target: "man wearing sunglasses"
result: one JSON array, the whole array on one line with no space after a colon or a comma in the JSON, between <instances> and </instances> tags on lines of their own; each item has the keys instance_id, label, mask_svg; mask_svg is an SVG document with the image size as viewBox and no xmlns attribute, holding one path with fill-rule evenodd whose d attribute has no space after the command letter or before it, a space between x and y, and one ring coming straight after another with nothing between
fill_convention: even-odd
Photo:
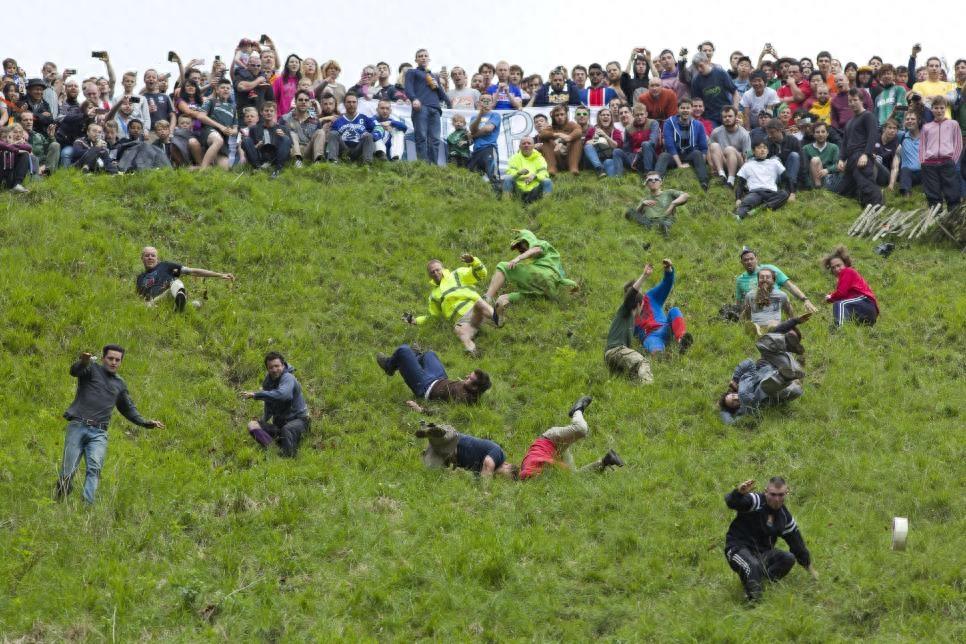
<instances>
[{"instance_id":1,"label":"man wearing sunglasses","mask_svg":"<svg viewBox=\"0 0 966 644\"><path fill-rule=\"evenodd\" d=\"M790 572L796 561L808 570L814 579L818 580L818 575L812 565L810 554L795 520L784 504L789 491L786 482L780 475L770 478L764 494L753 492L756 480L746 480L725 496L727 506L738 513L729 528L726 538L725 554L730 566L740 577L749 601L758 601L762 594L762 583L765 578L777 582ZM778 537L784 538L791 552L774 548Z\"/></svg>"}]
</instances>

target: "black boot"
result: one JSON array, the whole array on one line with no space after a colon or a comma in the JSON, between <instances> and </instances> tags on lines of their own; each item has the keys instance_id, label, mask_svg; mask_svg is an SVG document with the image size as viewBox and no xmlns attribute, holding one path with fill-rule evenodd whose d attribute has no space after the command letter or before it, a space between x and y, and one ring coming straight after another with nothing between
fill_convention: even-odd
<instances>
[{"instance_id":1,"label":"black boot","mask_svg":"<svg viewBox=\"0 0 966 644\"><path fill-rule=\"evenodd\" d=\"M379 366L388 376L392 376L396 373L396 369L390 365L391 358L380 352L376 356L376 360Z\"/></svg>"},{"instance_id":2,"label":"black boot","mask_svg":"<svg viewBox=\"0 0 966 644\"><path fill-rule=\"evenodd\" d=\"M601 464L606 467L611 466L622 467L624 466L624 462L618 454L612 449L610 449L601 460Z\"/></svg>"},{"instance_id":3,"label":"black boot","mask_svg":"<svg viewBox=\"0 0 966 644\"><path fill-rule=\"evenodd\" d=\"M578 411L583 412L590 405L592 401L592 397L585 395L578 399L571 408L568 413L568 416L572 417Z\"/></svg>"}]
</instances>

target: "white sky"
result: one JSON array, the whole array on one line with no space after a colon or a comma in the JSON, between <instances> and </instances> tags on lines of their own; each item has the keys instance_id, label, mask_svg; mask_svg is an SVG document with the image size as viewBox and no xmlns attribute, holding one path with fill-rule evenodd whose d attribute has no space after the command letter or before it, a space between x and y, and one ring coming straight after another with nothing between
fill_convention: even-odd
<instances>
[{"instance_id":1,"label":"white sky","mask_svg":"<svg viewBox=\"0 0 966 644\"><path fill-rule=\"evenodd\" d=\"M434 71L442 65L476 69L480 62L504 59L545 77L552 66L619 60L623 67L632 46L647 46L656 56L659 49L686 46L693 53L698 42L709 38L717 46L716 62L726 64L729 53L737 48L755 59L767 40L783 55L814 57L820 49L829 49L840 61L863 63L874 53L895 64L905 64L912 44L919 40L923 46L922 62L927 55L945 55L950 65L966 53L961 27L966 23L966 2L947 0L901 2L894 0L856 2L821 0L760 5L714 0L669 1L659 9L641 0L616 0L609 3L536 0L459 3L448 0L419 0L412 2L361 0L334 2L323 0L231 0L215 3L179 0L151 4L133 3L95 5L68 0L49 0L42 6L11 0L3 10L6 34L14 24L23 26L19 35L2 39L1 57L15 57L31 78L38 75L45 59L78 70L80 76L103 75L103 64L90 58L91 50L108 49L117 72L150 68L175 72L177 67L166 62L166 51L176 49L184 60L204 57L209 65L217 53L227 60L242 35L257 39L263 31L273 38L283 59L290 53L338 61L344 71L338 80L348 87L356 82L362 66L385 59L394 70L400 62L412 61L416 48L429 48ZM738 16L739 8L752 7L752 18L745 20ZM164 7L163 17L143 13L149 7ZM796 14L785 7L809 6ZM916 19L912 14L917 11L929 15ZM40 34L33 43L25 35Z\"/></svg>"}]
</instances>

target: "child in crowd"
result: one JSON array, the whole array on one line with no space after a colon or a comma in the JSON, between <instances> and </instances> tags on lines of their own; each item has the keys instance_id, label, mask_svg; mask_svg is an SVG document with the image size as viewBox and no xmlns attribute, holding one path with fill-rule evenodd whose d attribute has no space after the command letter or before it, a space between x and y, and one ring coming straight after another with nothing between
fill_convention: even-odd
<instances>
[{"instance_id":1,"label":"child in crowd","mask_svg":"<svg viewBox=\"0 0 966 644\"><path fill-rule=\"evenodd\" d=\"M22 185L29 171L30 164L29 160L31 149L27 143L19 143L15 141L13 128L9 126L0 127L0 185L20 194L30 191Z\"/></svg>"},{"instance_id":2,"label":"child in crowd","mask_svg":"<svg viewBox=\"0 0 966 644\"><path fill-rule=\"evenodd\" d=\"M467 128L466 118L456 113L451 119L451 123L454 129L447 137L448 153L449 160L455 163L459 168L466 168L470 155L470 147L472 139Z\"/></svg>"},{"instance_id":3,"label":"child in crowd","mask_svg":"<svg viewBox=\"0 0 966 644\"><path fill-rule=\"evenodd\" d=\"M753 209L762 204L773 210L785 204L789 196L788 192L779 189L778 184L786 169L777 157L768 157L768 145L766 140L759 140L754 143L753 150L754 156L738 170L736 186L736 218L741 221Z\"/></svg>"},{"instance_id":4,"label":"child in crowd","mask_svg":"<svg viewBox=\"0 0 966 644\"><path fill-rule=\"evenodd\" d=\"M229 143L229 165L233 166L237 163L245 163L244 153L241 149L241 141L249 136L250 128L256 125L259 119L256 107L245 107L242 112L243 124L236 137L232 137Z\"/></svg>"}]
</instances>

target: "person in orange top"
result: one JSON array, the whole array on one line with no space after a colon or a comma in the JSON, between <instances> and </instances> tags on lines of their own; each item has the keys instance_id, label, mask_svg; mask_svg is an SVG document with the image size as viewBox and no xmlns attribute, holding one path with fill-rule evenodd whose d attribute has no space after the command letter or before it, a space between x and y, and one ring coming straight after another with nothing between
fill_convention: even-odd
<instances>
[{"instance_id":1,"label":"person in orange top","mask_svg":"<svg viewBox=\"0 0 966 644\"><path fill-rule=\"evenodd\" d=\"M641 93L637 100L647 107L647 112L652 118L662 121L669 117L677 114L677 96L674 91L663 86L660 78L652 77L649 82L648 88L647 92Z\"/></svg>"},{"instance_id":2,"label":"person in orange top","mask_svg":"<svg viewBox=\"0 0 966 644\"><path fill-rule=\"evenodd\" d=\"M572 174L577 175L583 150L581 142L583 135L581 127L575 122L568 120L568 109L563 105L557 105L551 111L550 125L539 132L538 137L543 143L540 151L545 158L550 176L555 176L560 166L566 165Z\"/></svg>"}]
</instances>

